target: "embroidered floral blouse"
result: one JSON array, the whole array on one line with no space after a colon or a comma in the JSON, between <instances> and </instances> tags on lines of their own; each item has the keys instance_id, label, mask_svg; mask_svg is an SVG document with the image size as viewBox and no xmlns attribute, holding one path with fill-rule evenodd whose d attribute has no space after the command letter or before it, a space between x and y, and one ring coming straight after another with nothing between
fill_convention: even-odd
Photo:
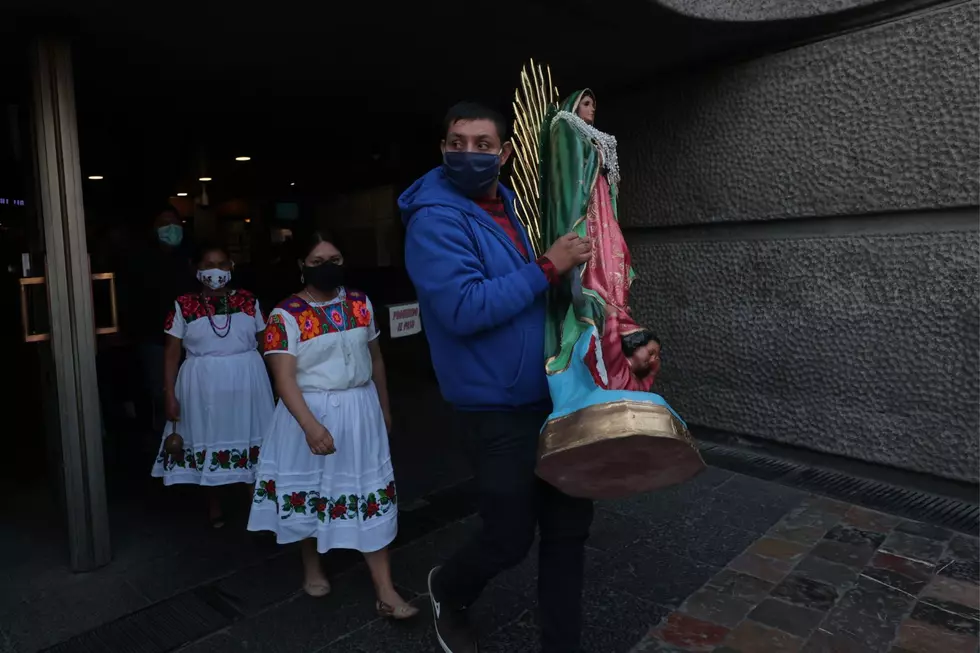
<instances>
[{"instance_id":1,"label":"embroidered floral blouse","mask_svg":"<svg viewBox=\"0 0 980 653\"><path fill-rule=\"evenodd\" d=\"M165 333L182 340L182 344L188 356L227 356L256 351L256 333L264 330L265 322L257 300L249 291L237 290L222 296L204 296L193 293L182 295L175 301L174 307L167 316L164 327Z\"/></svg>"},{"instance_id":2,"label":"embroidered floral blouse","mask_svg":"<svg viewBox=\"0 0 980 653\"><path fill-rule=\"evenodd\" d=\"M309 302L296 294L282 302L271 312L263 337L264 355L294 355L297 359L297 382L302 392L319 392L363 386L372 380L372 361L368 344L377 338L379 333L374 320L373 305L365 294L357 291L342 289L337 298L325 303Z\"/></svg>"}]
</instances>

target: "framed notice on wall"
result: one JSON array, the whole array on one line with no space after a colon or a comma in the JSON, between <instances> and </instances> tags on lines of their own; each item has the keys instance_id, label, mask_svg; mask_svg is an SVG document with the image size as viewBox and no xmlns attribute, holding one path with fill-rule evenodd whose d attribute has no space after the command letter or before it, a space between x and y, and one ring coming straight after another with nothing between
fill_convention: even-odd
<instances>
[{"instance_id":1,"label":"framed notice on wall","mask_svg":"<svg viewBox=\"0 0 980 653\"><path fill-rule=\"evenodd\" d=\"M419 306L417 302L389 305L389 322L391 338L397 338L419 334L422 330L420 317Z\"/></svg>"}]
</instances>

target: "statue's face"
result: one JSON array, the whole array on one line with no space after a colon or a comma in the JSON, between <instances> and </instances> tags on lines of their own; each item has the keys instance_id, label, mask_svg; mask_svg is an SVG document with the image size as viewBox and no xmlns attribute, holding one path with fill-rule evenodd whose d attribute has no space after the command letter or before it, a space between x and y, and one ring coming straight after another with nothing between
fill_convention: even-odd
<instances>
[{"instance_id":1,"label":"statue's face","mask_svg":"<svg viewBox=\"0 0 980 653\"><path fill-rule=\"evenodd\" d=\"M577 115L589 124L593 124L595 119L595 101L593 97L589 95L583 96L578 105Z\"/></svg>"}]
</instances>

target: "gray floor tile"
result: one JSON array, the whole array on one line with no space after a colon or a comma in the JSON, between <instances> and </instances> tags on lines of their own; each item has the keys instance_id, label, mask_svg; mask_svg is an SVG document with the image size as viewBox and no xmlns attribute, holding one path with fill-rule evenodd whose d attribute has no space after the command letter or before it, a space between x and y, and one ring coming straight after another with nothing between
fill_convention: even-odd
<instances>
[{"instance_id":1,"label":"gray floor tile","mask_svg":"<svg viewBox=\"0 0 980 653\"><path fill-rule=\"evenodd\" d=\"M610 586L647 602L673 608L677 607L691 594L702 586L721 568L699 562L690 558L637 545L631 552L631 556L593 557L586 559L586 579L589 586Z\"/></svg>"},{"instance_id":2,"label":"gray floor tile","mask_svg":"<svg viewBox=\"0 0 980 653\"><path fill-rule=\"evenodd\" d=\"M149 605L148 601L127 583L126 578L113 574L93 574L77 576L75 582L64 587L50 589L8 608L4 614L3 621L9 640L22 650L33 651L52 645L102 624Z\"/></svg>"},{"instance_id":3,"label":"gray floor tile","mask_svg":"<svg viewBox=\"0 0 980 653\"><path fill-rule=\"evenodd\" d=\"M330 595L317 600L302 594L252 618L238 623L230 628L223 637L216 638L209 647L199 649L222 653L237 651L260 651L264 653L307 653L321 649L325 645L363 627L378 619L374 609L375 594L365 568L335 581Z\"/></svg>"}]
</instances>

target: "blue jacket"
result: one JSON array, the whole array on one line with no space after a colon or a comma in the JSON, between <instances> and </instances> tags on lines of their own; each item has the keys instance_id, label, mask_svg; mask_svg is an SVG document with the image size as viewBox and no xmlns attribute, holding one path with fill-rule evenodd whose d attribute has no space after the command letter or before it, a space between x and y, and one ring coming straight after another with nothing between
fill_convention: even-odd
<instances>
[{"instance_id":1,"label":"blue jacket","mask_svg":"<svg viewBox=\"0 0 980 653\"><path fill-rule=\"evenodd\" d=\"M424 175L400 196L399 205L407 230L405 250L406 267L418 294L421 313L441 391L446 400L461 410L509 410L534 407L549 408L550 400L545 370L544 342L547 278L536 262L523 256L491 216L452 186L439 167ZM500 185L500 190L508 213L529 254L532 250L525 231L513 213L514 193Z\"/></svg>"}]
</instances>

